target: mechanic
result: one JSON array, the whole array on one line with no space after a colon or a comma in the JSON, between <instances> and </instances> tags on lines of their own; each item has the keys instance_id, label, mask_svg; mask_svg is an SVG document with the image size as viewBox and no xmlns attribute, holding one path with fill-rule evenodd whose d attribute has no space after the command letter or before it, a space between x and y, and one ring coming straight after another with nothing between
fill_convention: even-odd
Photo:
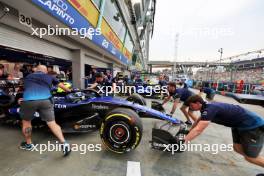
<instances>
[{"instance_id":1,"label":"mechanic","mask_svg":"<svg viewBox=\"0 0 264 176\"><path fill-rule=\"evenodd\" d=\"M104 79L104 74L100 72L96 72L98 73L95 73L95 80L93 84L89 86L89 88L94 89L97 91L101 90L105 91L103 92L99 92L97 93L107 95L113 92L106 92L108 90L107 86L112 86L112 84L106 81L108 80ZM101 88L103 87L103 89L99 89Z\"/></svg>"},{"instance_id":2,"label":"mechanic","mask_svg":"<svg viewBox=\"0 0 264 176\"><path fill-rule=\"evenodd\" d=\"M24 80L24 88L23 101L21 104L21 108L20 113L22 121L22 131L26 140L26 141L21 143L20 148L27 150L32 150L34 146L33 146L31 138L32 132L32 128L31 121L33 120L35 112L39 112L41 119L46 122L48 126L53 133L59 140L61 142L64 156L67 156L71 152L70 145L64 138L62 133L61 128L55 121L55 117L53 104L51 92L52 85L57 85L61 88L68 92L72 91L67 88L54 77L47 74L47 67L43 65L38 65L36 68L36 72L29 74Z\"/></svg>"},{"instance_id":3,"label":"mechanic","mask_svg":"<svg viewBox=\"0 0 264 176\"><path fill-rule=\"evenodd\" d=\"M169 82L168 85L167 89L168 91L168 97L165 98L162 104L163 105L167 103L172 97L174 101L172 109L170 113L171 117L173 115L177 107L181 100L182 101L184 102L181 108L180 108L183 113L185 116L187 120L185 123L189 125L193 124L192 123L190 119L190 116L194 122L196 121L197 117L194 115L192 110L190 109L187 108L189 108L185 103L185 102L189 97L193 95L193 93L189 90L187 86L184 86L184 88L176 88L176 83L172 82ZM188 111L186 110L188 109Z\"/></svg>"},{"instance_id":4,"label":"mechanic","mask_svg":"<svg viewBox=\"0 0 264 176\"><path fill-rule=\"evenodd\" d=\"M243 156L248 162L264 167L264 157L259 155L263 146L264 138L264 119L258 115L243 108L237 105L215 102L207 103L198 95L194 95L187 100L186 103L193 110L197 111L197 110L201 111L201 116L195 123L188 134L185 138L185 142L191 141L203 132L208 126L211 122L233 128L232 129L233 143L233 147L235 151Z\"/></svg>"},{"instance_id":5,"label":"mechanic","mask_svg":"<svg viewBox=\"0 0 264 176\"><path fill-rule=\"evenodd\" d=\"M106 81L105 81L103 73L99 72L95 73L95 79L93 83L94 84L91 84L89 88L96 89L97 87L106 86Z\"/></svg>"},{"instance_id":6,"label":"mechanic","mask_svg":"<svg viewBox=\"0 0 264 176\"><path fill-rule=\"evenodd\" d=\"M210 101L213 101L214 97L216 93L216 91L214 89L210 88L209 83L210 82L206 82L200 87L200 91L199 95L201 96L203 92L204 93L206 94L206 99Z\"/></svg>"}]
</instances>

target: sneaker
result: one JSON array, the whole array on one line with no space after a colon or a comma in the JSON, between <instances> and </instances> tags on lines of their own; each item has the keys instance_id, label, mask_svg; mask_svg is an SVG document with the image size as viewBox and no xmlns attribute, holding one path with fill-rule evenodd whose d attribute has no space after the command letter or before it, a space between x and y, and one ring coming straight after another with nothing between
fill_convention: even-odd
<instances>
[{"instance_id":1,"label":"sneaker","mask_svg":"<svg viewBox=\"0 0 264 176\"><path fill-rule=\"evenodd\" d=\"M185 124L190 125L192 125L192 122L187 120L185 123Z\"/></svg>"},{"instance_id":2,"label":"sneaker","mask_svg":"<svg viewBox=\"0 0 264 176\"><path fill-rule=\"evenodd\" d=\"M26 142L22 142L20 145L20 149L31 151L34 147L34 145L32 144L27 144Z\"/></svg>"},{"instance_id":3,"label":"sneaker","mask_svg":"<svg viewBox=\"0 0 264 176\"><path fill-rule=\"evenodd\" d=\"M64 142L62 146L63 154L63 156L68 156L69 155L71 151L70 144L66 142Z\"/></svg>"}]
</instances>

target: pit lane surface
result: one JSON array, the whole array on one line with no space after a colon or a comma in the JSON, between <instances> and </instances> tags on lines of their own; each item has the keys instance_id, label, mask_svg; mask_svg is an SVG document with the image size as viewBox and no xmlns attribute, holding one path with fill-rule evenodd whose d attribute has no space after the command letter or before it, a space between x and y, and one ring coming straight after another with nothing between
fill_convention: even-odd
<instances>
[{"instance_id":1,"label":"pit lane surface","mask_svg":"<svg viewBox=\"0 0 264 176\"><path fill-rule=\"evenodd\" d=\"M172 155L168 153L150 149L149 144L151 137L151 131L154 121L153 119L144 119L144 132L142 142L135 151L124 155L115 154L107 151L102 146L102 151L96 152L88 152L82 155L78 152L73 152L68 158L63 158L61 152L45 152L41 155L37 152L30 152L17 149L22 139L22 135L19 129L5 126L0 126L0 175L11 176L32 176L36 175L43 176L49 175L64 176L70 176L74 175L83 176L125 176L127 169L127 161L133 161L140 162L141 170L141 175L148 176L177 176L184 175L193 176L191 175L200 176L208 175L217 176L229 175L236 176L254 176L259 173L264 173L263 168L247 163L242 157L234 152L220 152L215 155L208 152L189 152L179 153ZM231 130L228 128L213 124L211 124L202 135L195 140L194 143L200 143L219 144L223 143L228 144L232 143ZM73 135L66 135L67 140L71 143L82 144L90 143L95 144L101 143L98 132L94 132L89 134ZM35 130L33 133L33 140L37 143L47 144L47 140L54 142L55 138L48 132ZM242 104L240 105L259 114L264 117L264 109L259 106ZM216 95L215 100L217 101L240 104L231 98ZM174 116L184 119L182 114L178 109ZM169 113L172 103L169 103L166 107ZM264 155L264 150L261 154Z\"/></svg>"}]
</instances>

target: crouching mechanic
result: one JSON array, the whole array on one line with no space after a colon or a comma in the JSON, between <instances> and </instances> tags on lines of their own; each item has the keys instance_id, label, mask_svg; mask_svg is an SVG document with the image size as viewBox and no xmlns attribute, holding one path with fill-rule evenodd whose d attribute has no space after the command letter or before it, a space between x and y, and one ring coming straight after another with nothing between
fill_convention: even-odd
<instances>
[{"instance_id":1,"label":"crouching mechanic","mask_svg":"<svg viewBox=\"0 0 264 176\"><path fill-rule=\"evenodd\" d=\"M199 94L201 97L202 93L205 93L206 95L206 99L209 101L213 101L213 100L215 96L216 92L214 89L210 88L209 83L209 82L204 83L200 88L200 92Z\"/></svg>"},{"instance_id":2,"label":"crouching mechanic","mask_svg":"<svg viewBox=\"0 0 264 176\"><path fill-rule=\"evenodd\" d=\"M243 156L248 162L264 167L264 157L259 155L263 146L264 138L264 119L256 114L243 108L239 106L225 103L214 102L210 103L205 103L203 99L200 96L196 95L189 98L186 102L192 110L201 110L201 116L192 127L189 133L185 138L185 143L192 140L202 133L205 128L212 122L232 128L233 143L233 147L235 151Z\"/></svg>"},{"instance_id":3,"label":"crouching mechanic","mask_svg":"<svg viewBox=\"0 0 264 176\"><path fill-rule=\"evenodd\" d=\"M47 67L43 65L39 65L34 73L28 75L24 80L24 88L23 101L21 104L21 108L20 113L22 121L22 131L26 140L26 141L21 143L20 148L27 150L32 150L34 146L33 146L31 138L32 133L32 129L31 120L33 120L35 112L39 112L41 119L46 122L48 126L51 130L53 134L57 137L62 145L63 152L64 156L68 155L71 151L69 143L66 142L62 133L61 127L55 122L55 118L54 109L51 92L52 85L57 86L68 92L72 91L66 87L55 78L47 74Z\"/></svg>"},{"instance_id":4,"label":"crouching mechanic","mask_svg":"<svg viewBox=\"0 0 264 176\"><path fill-rule=\"evenodd\" d=\"M164 100L162 104L163 105L167 103L172 97L174 101L172 109L170 113L171 117L173 115L177 107L181 100L182 101L184 102L181 108L180 108L183 113L187 119L187 120L185 123L189 125L193 125L190 119L190 116L194 122L195 122L197 118L193 113L193 111L186 106L185 102L189 97L193 95L193 94L188 88L186 84L184 87L185 88L176 88L176 83L172 82L169 82L168 85L167 90L169 95ZM187 112L187 108L188 110Z\"/></svg>"}]
</instances>

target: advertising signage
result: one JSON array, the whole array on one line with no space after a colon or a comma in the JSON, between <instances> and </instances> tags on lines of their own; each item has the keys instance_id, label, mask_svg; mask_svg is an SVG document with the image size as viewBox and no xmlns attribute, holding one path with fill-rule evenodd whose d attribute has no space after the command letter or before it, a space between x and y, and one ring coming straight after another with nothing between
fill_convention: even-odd
<instances>
[{"instance_id":1,"label":"advertising signage","mask_svg":"<svg viewBox=\"0 0 264 176\"><path fill-rule=\"evenodd\" d=\"M81 29L86 28L87 30L93 28L93 27L86 18L79 13L70 3L64 0L32 0L32 2L50 14L69 27L81 30ZM129 62L128 58L123 55L116 47L101 34L96 34L98 35L93 35L88 37L92 42L104 49L113 55L118 59L124 64L129 64Z\"/></svg>"}]
</instances>

